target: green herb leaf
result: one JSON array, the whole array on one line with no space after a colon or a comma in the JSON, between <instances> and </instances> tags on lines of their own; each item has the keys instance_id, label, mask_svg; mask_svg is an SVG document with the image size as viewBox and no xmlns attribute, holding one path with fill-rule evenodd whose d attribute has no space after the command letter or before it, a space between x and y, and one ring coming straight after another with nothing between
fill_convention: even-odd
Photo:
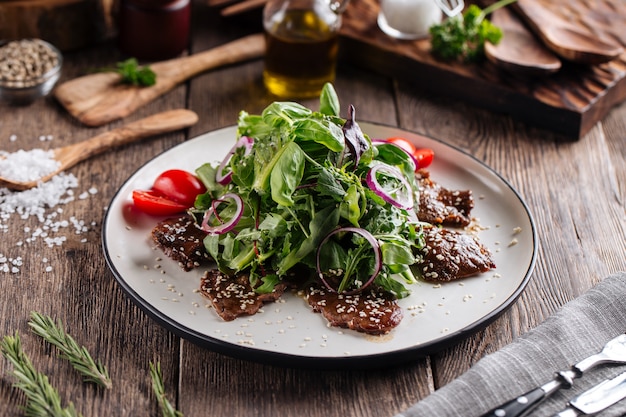
<instances>
[{"instance_id":1,"label":"green herb leaf","mask_svg":"<svg viewBox=\"0 0 626 417\"><path fill-rule=\"evenodd\" d=\"M304 282L316 273L318 248L323 239L338 227L355 226L366 230L382 243L383 265L375 283L399 296L408 295L402 279L407 283L415 282L408 265L415 260L412 251L417 248L421 232L413 222L410 213L387 202L366 186L366 176L375 163L385 163L399 168L415 195L418 191L413 163L407 154L391 146L372 146L371 141L354 120L355 110L351 107L347 120L339 117L339 103L332 85L327 84L320 98L320 112L315 112L297 103L275 102L266 107L259 116L241 111L239 115L237 133L255 138L251 153L235 151L225 168L233 173L231 183L222 186L209 179L215 172L206 165L197 170L207 188L207 193L196 200L196 211L209 209L212 200L228 192L238 193L244 203L244 210L239 221L232 231L219 235L207 235L204 240L205 247L223 273L232 274L242 271L249 273L251 286L258 292L269 291L297 267L299 276ZM338 237L338 243L331 241L322 249L329 252L320 257L326 267L345 272L342 288L356 288L378 270L378 265L373 265L372 244L357 236L342 240ZM228 220L232 216L226 205L220 205L219 218ZM392 274L399 274L398 281Z\"/></svg>"},{"instance_id":2,"label":"green herb leaf","mask_svg":"<svg viewBox=\"0 0 626 417\"><path fill-rule=\"evenodd\" d=\"M51 317L40 314L36 312L31 312L31 318L28 324L33 332L58 348L61 352L61 356L68 360L77 371L82 374L85 381L92 382L109 389L111 388L111 381L106 367L99 362L96 364L92 357L84 346L79 346L75 340L71 336L66 333L61 322L55 323Z\"/></svg>"},{"instance_id":3,"label":"green herb leaf","mask_svg":"<svg viewBox=\"0 0 626 417\"><path fill-rule=\"evenodd\" d=\"M273 200L280 205L288 207L292 206L294 203L292 195L301 181L304 171L305 158L302 150L296 143L291 142L284 146L284 150L271 172L270 185Z\"/></svg>"},{"instance_id":4,"label":"green herb leaf","mask_svg":"<svg viewBox=\"0 0 626 417\"><path fill-rule=\"evenodd\" d=\"M152 388L154 393L157 398L158 404L163 417L183 417L182 413L174 408L167 398L165 392L161 369L160 363L158 361L156 365L150 362L150 372L152 383Z\"/></svg>"},{"instance_id":5,"label":"green herb leaf","mask_svg":"<svg viewBox=\"0 0 626 417\"><path fill-rule=\"evenodd\" d=\"M462 15L457 15L431 27L429 31L431 36L431 49L433 54L445 60L459 59L468 62L480 61L484 56L484 45L486 41L495 45L499 43L502 37L502 30L484 18L489 14L498 9L516 1L517 0L501 0L483 10L474 4L470 5Z\"/></svg>"},{"instance_id":6,"label":"green herb leaf","mask_svg":"<svg viewBox=\"0 0 626 417\"><path fill-rule=\"evenodd\" d=\"M122 82L128 84L139 86L153 86L156 82L156 73L148 66L139 66L138 61L134 58L131 58L117 63L115 71L122 76Z\"/></svg>"},{"instance_id":7,"label":"green herb leaf","mask_svg":"<svg viewBox=\"0 0 626 417\"><path fill-rule=\"evenodd\" d=\"M33 417L77 417L82 416L75 409L71 402L66 409L61 406L61 400L57 390L50 384L47 376L37 371L34 367L29 357L23 352L20 339L17 331L14 336L5 336L0 344L0 348L4 357L8 359L14 366L13 375L18 379L14 386L22 391L27 396L27 403L24 409L26 415Z\"/></svg>"},{"instance_id":8,"label":"green herb leaf","mask_svg":"<svg viewBox=\"0 0 626 417\"><path fill-rule=\"evenodd\" d=\"M326 83L323 88L320 97L320 113L331 116L340 116L340 106L338 97L336 91L331 83Z\"/></svg>"}]
</instances>

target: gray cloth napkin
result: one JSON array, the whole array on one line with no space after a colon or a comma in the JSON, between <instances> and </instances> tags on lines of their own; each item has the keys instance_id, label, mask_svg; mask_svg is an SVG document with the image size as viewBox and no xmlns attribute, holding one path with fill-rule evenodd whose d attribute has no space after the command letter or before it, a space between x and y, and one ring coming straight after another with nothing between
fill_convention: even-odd
<instances>
[{"instance_id":1,"label":"gray cloth napkin","mask_svg":"<svg viewBox=\"0 0 626 417\"><path fill-rule=\"evenodd\" d=\"M609 276L587 292L564 306L541 324L502 349L483 358L461 376L395 417L468 417L479 416L499 405L551 380L556 371L567 370L570 366L587 357L600 351L606 342L626 332L626 271ZM572 389L561 389L528 415L535 417L553 416L567 405L568 400L605 379L615 377L626 370L626 365L602 365L588 371L579 379L575 379ZM626 416L626 401L625 399L596 416L607 417Z\"/></svg>"}]
</instances>

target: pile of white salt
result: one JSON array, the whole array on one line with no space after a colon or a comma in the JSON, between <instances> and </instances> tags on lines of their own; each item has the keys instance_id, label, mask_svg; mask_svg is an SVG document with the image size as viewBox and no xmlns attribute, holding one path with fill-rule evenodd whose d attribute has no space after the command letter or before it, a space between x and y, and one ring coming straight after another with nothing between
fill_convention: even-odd
<instances>
[{"instance_id":1,"label":"pile of white salt","mask_svg":"<svg viewBox=\"0 0 626 417\"><path fill-rule=\"evenodd\" d=\"M9 180L23 182L36 181L43 177L56 171L60 166L59 162L54 159L54 152L49 150L38 149L34 149L29 151L21 150L12 153L0 152L0 177Z\"/></svg>"},{"instance_id":2,"label":"pile of white salt","mask_svg":"<svg viewBox=\"0 0 626 417\"><path fill-rule=\"evenodd\" d=\"M69 234L80 235L89 231L95 225L94 221L89 225L84 221L65 214L64 207L77 199L83 200L98 192L93 187L77 196L74 191L78 186L78 179L72 174L60 173L44 183L40 183L37 187L23 191L13 191L6 188L0 188L0 233L12 232L12 236L18 235L15 228L22 227L24 238L3 244L0 250L0 273L18 273L24 262L25 256L8 256L1 252L12 247L23 247L41 242L48 248L63 245L67 240ZM19 181L34 181L58 169L58 162L54 160L52 152L36 149L31 151L3 152L0 156L0 176ZM46 265L45 271L52 271L52 265ZM47 257L43 256L42 262L47 263ZM11 135L10 141L14 141L15 136ZM80 242L86 242L85 238Z\"/></svg>"}]
</instances>

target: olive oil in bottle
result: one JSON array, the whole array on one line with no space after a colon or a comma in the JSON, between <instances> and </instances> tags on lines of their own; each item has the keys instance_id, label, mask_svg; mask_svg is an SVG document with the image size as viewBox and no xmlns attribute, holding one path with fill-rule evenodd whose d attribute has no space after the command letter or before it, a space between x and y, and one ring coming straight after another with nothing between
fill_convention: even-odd
<instances>
[{"instance_id":1,"label":"olive oil in bottle","mask_svg":"<svg viewBox=\"0 0 626 417\"><path fill-rule=\"evenodd\" d=\"M325 82L334 82L338 43L338 32L341 22L340 15L332 11L324 1L309 1L309 7L305 7L292 0L293 8L285 7L273 10L271 1L266 7L264 13L264 22L267 46L263 76L265 85L270 93L282 98L303 98L319 96Z\"/></svg>"}]
</instances>

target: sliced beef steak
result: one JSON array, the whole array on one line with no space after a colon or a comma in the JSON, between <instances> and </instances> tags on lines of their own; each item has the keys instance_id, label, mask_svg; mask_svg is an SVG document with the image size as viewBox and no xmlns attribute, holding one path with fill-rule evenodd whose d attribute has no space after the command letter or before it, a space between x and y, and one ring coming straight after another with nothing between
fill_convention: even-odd
<instances>
[{"instance_id":1,"label":"sliced beef steak","mask_svg":"<svg viewBox=\"0 0 626 417\"><path fill-rule=\"evenodd\" d=\"M225 321L231 321L240 316L251 315L256 314L263 304L276 301L284 292L287 286L281 283L276 285L273 292L262 294L255 292L250 283L248 274L242 274L234 276L228 276L216 269L212 269L205 272L201 280L200 287L201 293L209 299L218 315Z\"/></svg>"},{"instance_id":2,"label":"sliced beef steak","mask_svg":"<svg viewBox=\"0 0 626 417\"><path fill-rule=\"evenodd\" d=\"M167 219L158 223L152 230L152 237L155 242L167 256L178 262L181 267L186 271L190 270L203 264L208 263L211 259L205 249L203 242L205 233L197 227L193 218L189 215L183 215Z\"/></svg>"},{"instance_id":3,"label":"sliced beef steak","mask_svg":"<svg viewBox=\"0 0 626 417\"><path fill-rule=\"evenodd\" d=\"M432 224L456 227L464 227L470 224L471 220L470 213L474 206L474 203L471 190L449 190L432 181L428 171L420 170L417 175L420 192L418 218L420 221Z\"/></svg>"},{"instance_id":4,"label":"sliced beef steak","mask_svg":"<svg viewBox=\"0 0 626 417\"><path fill-rule=\"evenodd\" d=\"M423 260L418 265L421 270L424 279L430 281L450 281L488 271L496 267L491 253L475 236L453 230L449 230L434 226L435 227L424 227L425 246L422 252Z\"/></svg>"},{"instance_id":5,"label":"sliced beef steak","mask_svg":"<svg viewBox=\"0 0 626 417\"><path fill-rule=\"evenodd\" d=\"M320 286L311 286L306 292L307 299L314 312L320 312L332 326L346 328L370 334L387 334L401 322L403 314L401 309L392 295L374 288L367 288L363 292L352 295L344 295L331 292Z\"/></svg>"}]
</instances>

